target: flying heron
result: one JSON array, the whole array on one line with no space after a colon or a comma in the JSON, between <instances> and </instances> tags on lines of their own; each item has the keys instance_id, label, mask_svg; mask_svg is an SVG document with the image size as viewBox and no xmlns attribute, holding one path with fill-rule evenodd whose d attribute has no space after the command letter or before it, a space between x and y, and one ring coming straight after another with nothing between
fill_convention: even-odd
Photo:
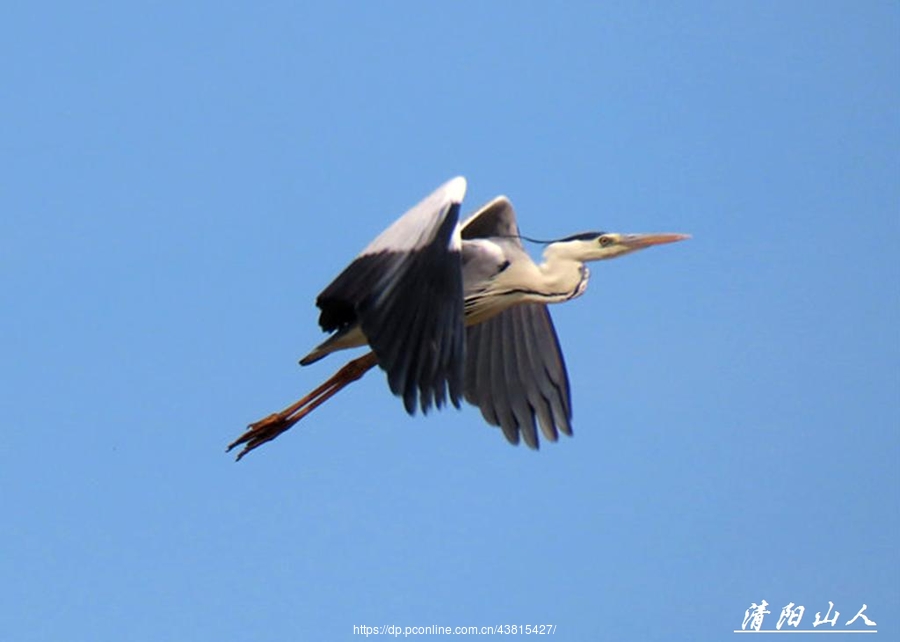
<instances>
[{"instance_id":1,"label":"flying heron","mask_svg":"<svg viewBox=\"0 0 900 642\"><path fill-rule=\"evenodd\" d=\"M459 215L467 184L464 177L448 181L398 219L367 246L316 298L322 330L333 334L299 362L306 366L336 351L368 345L372 351L349 362L330 379L296 403L249 426L247 431L227 447L244 446L237 459L287 430L315 408L378 364L386 373L390 390L402 399L407 413L443 406L448 399L458 409L461 398L479 407L487 423L500 427L509 443L516 444L522 439L530 448L539 448L537 425L546 440L557 441L559 432L572 435L570 387L562 353L547 306L576 298L585 292L590 274L585 262L615 258L650 246L685 240L689 235L670 233L634 234L584 232L546 243L542 264L534 263L524 248L512 205L505 196L496 197L460 224Z\"/></svg>"}]
</instances>

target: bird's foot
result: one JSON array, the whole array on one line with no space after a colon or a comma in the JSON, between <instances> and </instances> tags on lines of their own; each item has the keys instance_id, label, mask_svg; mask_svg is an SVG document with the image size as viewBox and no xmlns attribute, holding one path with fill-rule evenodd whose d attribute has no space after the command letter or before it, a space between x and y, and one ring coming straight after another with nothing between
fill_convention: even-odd
<instances>
[{"instance_id":1,"label":"bird's foot","mask_svg":"<svg viewBox=\"0 0 900 642\"><path fill-rule=\"evenodd\" d=\"M244 433L227 447L227 452L240 445L244 446L237 456L238 461L246 454L263 444L274 439L287 430L351 382L356 381L377 364L377 357L371 352L348 363L332 377L305 397L280 412L272 414L250 425Z\"/></svg>"},{"instance_id":2,"label":"bird's foot","mask_svg":"<svg viewBox=\"0 0 900 642\"><path fill-rule=\"evenodd\" d=\"M244 433L227 447L227 453L238 446L243 445L243 449L238 453L236 460L238 461L248 453L263 444L274 439L292 427L304 414L296 414L292 417L290 413L284 412L274 413L256 422L250 424Z\"/></svg>"}]
</instances>

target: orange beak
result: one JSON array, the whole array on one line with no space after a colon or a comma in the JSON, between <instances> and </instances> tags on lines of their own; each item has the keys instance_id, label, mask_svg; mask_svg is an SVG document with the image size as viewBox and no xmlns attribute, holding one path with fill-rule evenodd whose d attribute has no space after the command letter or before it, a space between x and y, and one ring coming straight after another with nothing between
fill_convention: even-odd
<instances>
[{"instance_id":1,"label":"orange beak","mask_svg":"<svg viewBox=\"0 0 900 642\"><path fill-rule=\"evenodd\" d=\"M621 240L621 244L627 247L635 249L640 249L652 246L676 242L692 238L690 234L670 233L646 233L644 234L627 234L622 236Z\"/></svg>"}]
</instances>

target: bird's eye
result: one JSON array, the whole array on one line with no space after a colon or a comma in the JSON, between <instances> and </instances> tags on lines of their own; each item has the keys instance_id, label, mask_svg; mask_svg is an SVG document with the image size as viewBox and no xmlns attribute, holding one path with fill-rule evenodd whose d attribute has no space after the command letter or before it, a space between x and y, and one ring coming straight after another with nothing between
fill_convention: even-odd
<instances>
[{"instance_id":1,"label":"bird's eye","mask_svg":"<svg viewBox=\"0 0 900 642\"><path fill-rule=\"evenodd\" d=\"M606 236L600 236L598 239L598 243L603 247L605 247L611 244L612 243L612 239L610 237Z\"/></svg>"}]
</instances>

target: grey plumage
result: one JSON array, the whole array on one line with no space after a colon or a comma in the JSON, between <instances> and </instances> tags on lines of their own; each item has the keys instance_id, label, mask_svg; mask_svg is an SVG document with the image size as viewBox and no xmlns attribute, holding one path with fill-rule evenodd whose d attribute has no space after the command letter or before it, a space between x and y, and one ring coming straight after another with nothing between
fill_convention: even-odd
<instances>
[{"instance_id":1,"label":"grey plumage","mask_svg":"<svg viewBox=\"0 0 900 642\"><path fill-rule=\"evenodd\" d=\"M451 401L457 407L461 398L479 407L486 422L500 427L508 441L539 448L538 428L546 440L557 441L559 433L572 435L572 408L568 377L559 342L547 305L573 299L585 291L590 273L583 262L611 258L653 245L687 239L681 234L621 234L597 232L578 233L546 244L541 265L535 264L523 247L513 207L505 196L496 197L460 224L459 213L466 186L464 178L450 180L402 216L371 242L317 298L321 328L334 334L300 361L305 366L335 351L369 344L375 356L352 361L348 375L343 370L311 396L312 402L301 400L299 417L310 411L303 404L318 404L377 363L385 372L392 392L401 397L409 414ZM254 444L286 429L287 419L274 416L255 427L265 435L247 433L240 443Z\"/></svg>"}]
</instances>

